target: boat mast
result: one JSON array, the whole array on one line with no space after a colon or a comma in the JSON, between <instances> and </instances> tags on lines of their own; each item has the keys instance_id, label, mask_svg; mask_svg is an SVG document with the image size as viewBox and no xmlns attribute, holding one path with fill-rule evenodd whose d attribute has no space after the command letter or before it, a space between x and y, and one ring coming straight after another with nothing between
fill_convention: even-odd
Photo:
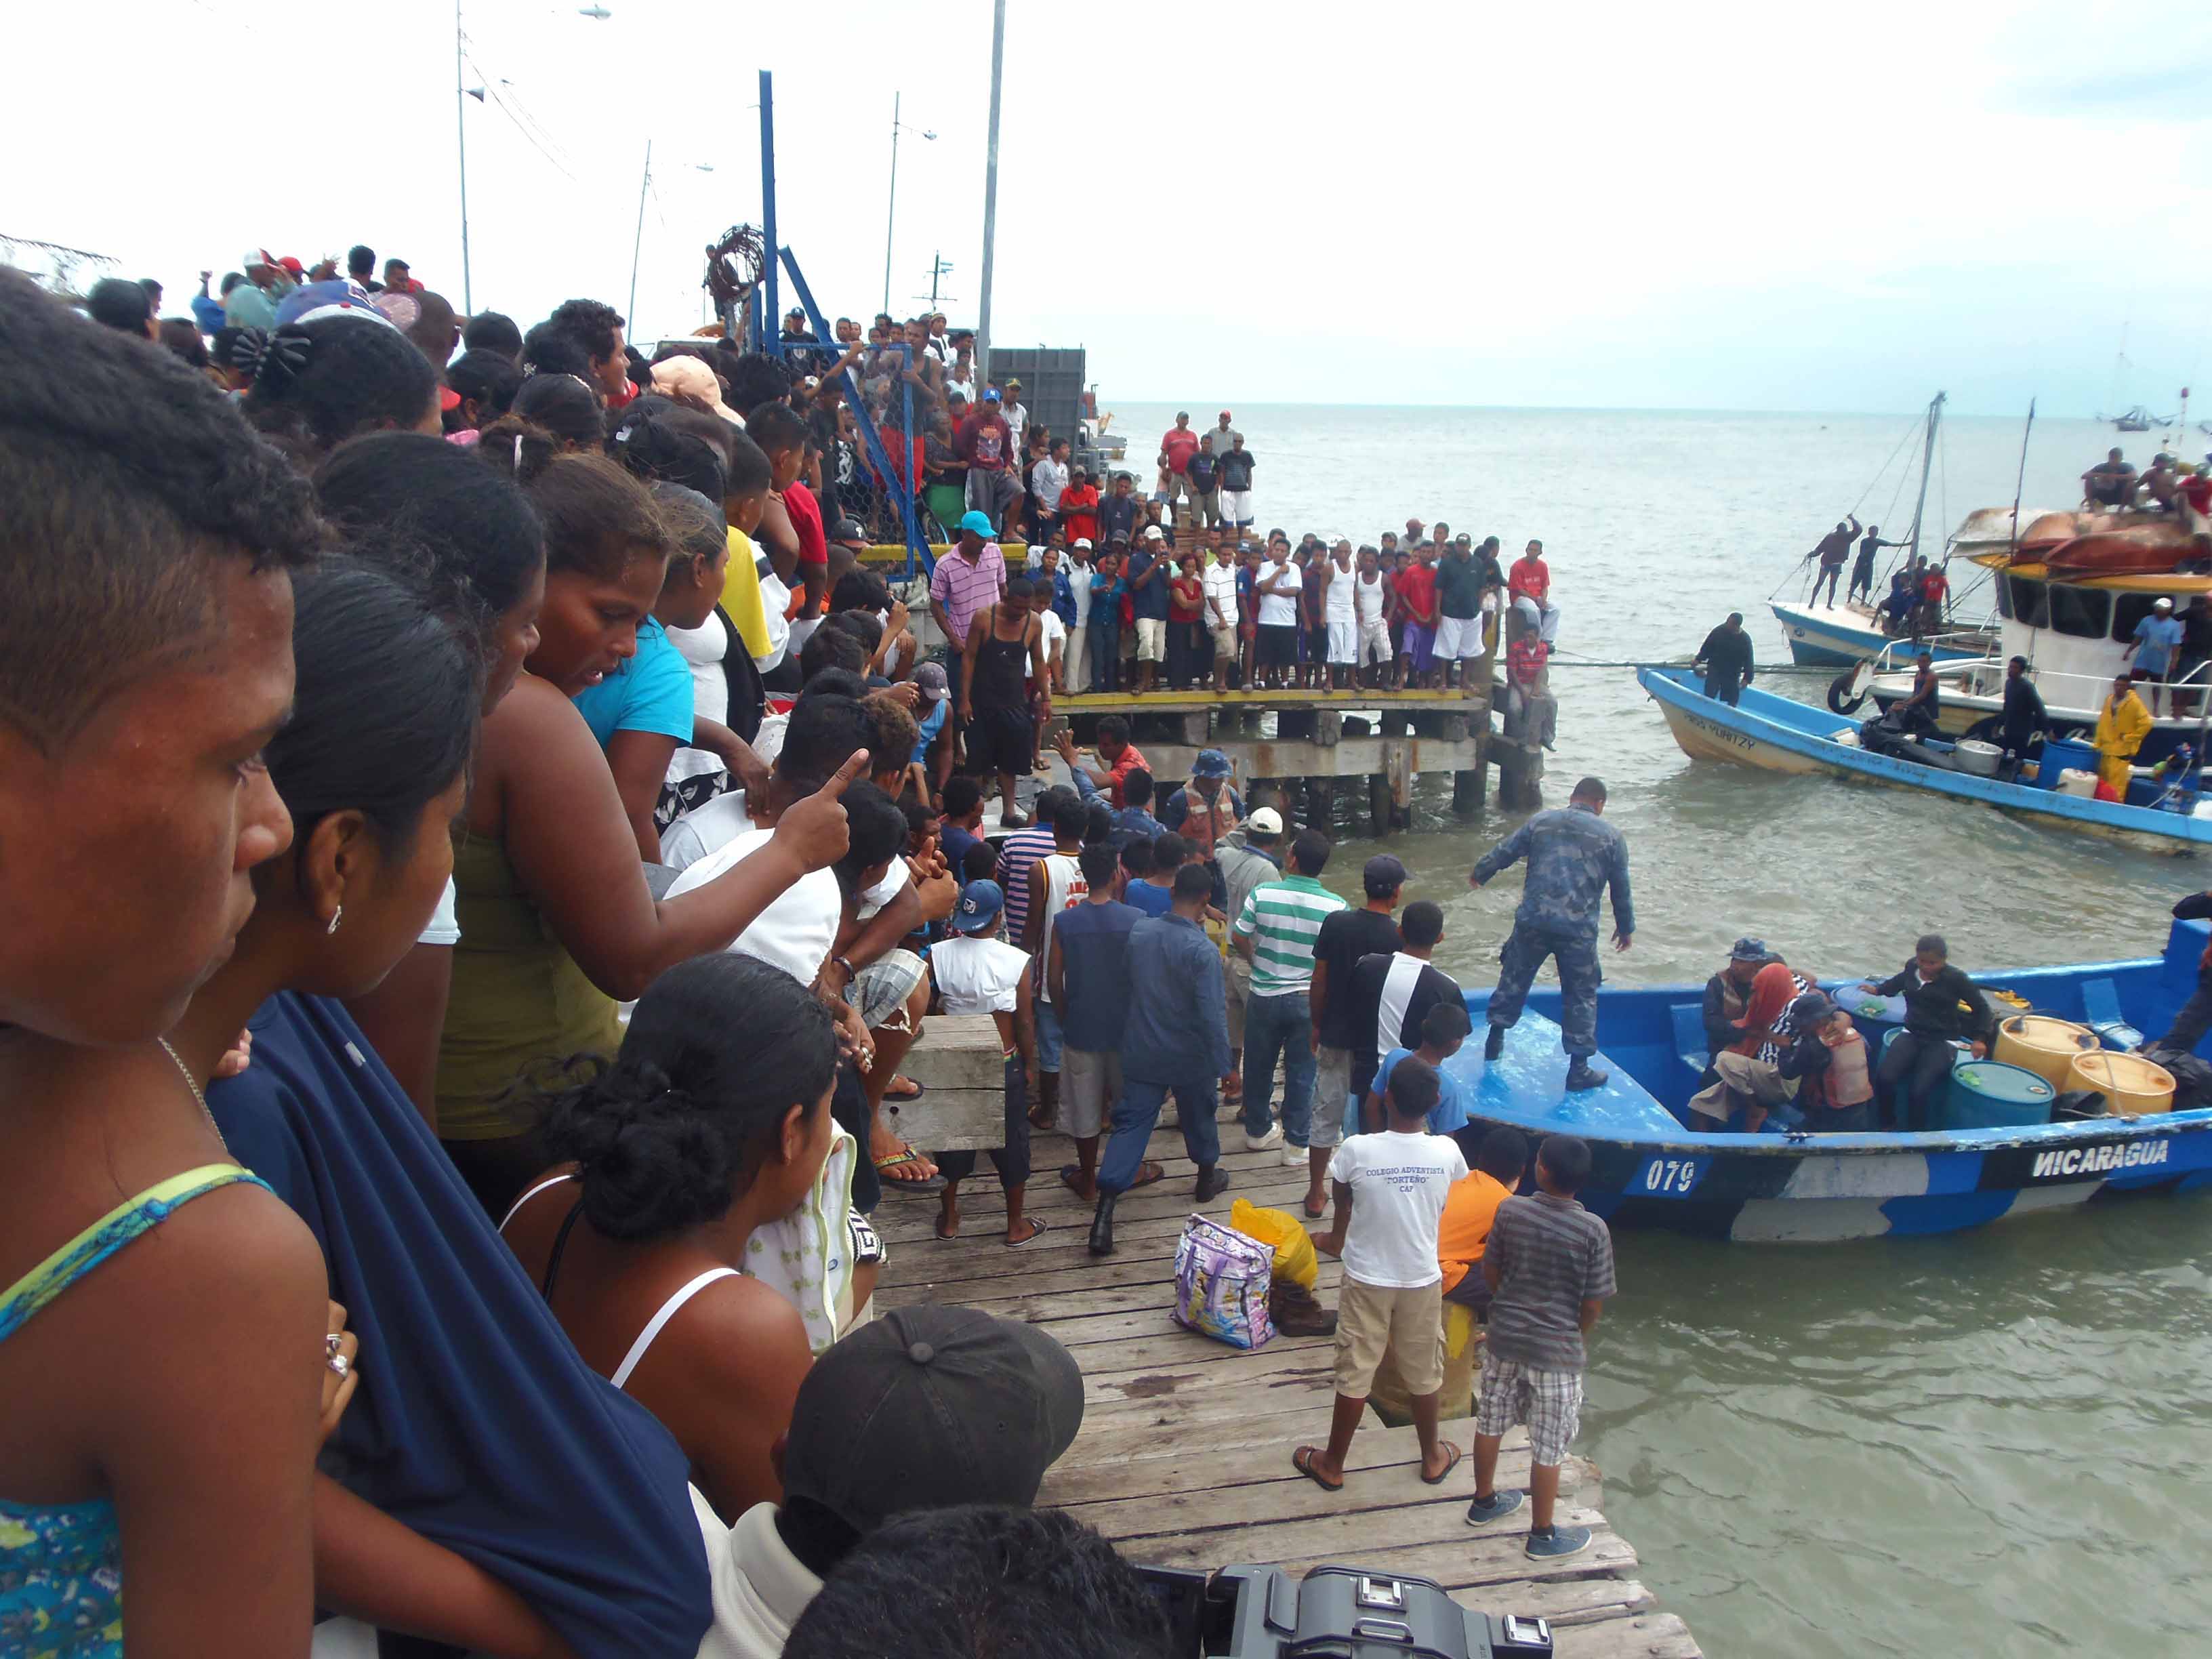
<instances>
[{"instance_id":1,"label":"boat mast","mask_svg":"<svg viewBox=\"0 0 2212 1659\"><path fill-rule=\"evenodd\" d=\"M1923 468L1916 507L1905 558L1907 569L1917 556L1935 446L1941 416L1941 410L1948 395L1940 390L1929 406L1923 447Z\"/></svg>"}]
</instances>

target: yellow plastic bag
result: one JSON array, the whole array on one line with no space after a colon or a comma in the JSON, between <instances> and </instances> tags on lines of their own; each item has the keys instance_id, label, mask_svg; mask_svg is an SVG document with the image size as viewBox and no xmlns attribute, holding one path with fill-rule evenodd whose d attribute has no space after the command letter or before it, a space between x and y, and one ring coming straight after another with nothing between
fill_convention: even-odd
<instances>
[{"instance_id":1,"label":"yellow plastic bag","mask_svg":"<svg viewBox=\"0 0 2212 1659\"><path fill-rule=\"evenodd\" d=\"M1241 1197L1233 1202L1230 1223L1232 1229L1272 1247L1274 1252L1273 1277L1291 1280L1310 1291L1317 1283L1318 1255L1305 1226L1294 1215L1279 1209L1258 1207Z\"/></svg>"}]
</instances>

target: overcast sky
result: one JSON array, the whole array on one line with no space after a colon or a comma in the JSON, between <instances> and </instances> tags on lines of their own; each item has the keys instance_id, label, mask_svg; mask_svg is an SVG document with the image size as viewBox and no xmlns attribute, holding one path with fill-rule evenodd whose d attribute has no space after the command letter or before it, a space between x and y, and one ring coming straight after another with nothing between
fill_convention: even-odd
<instances>
[{"instance_id":1,"label":"overcast sky","mask_svg":"<svg viewBox=\"0 0 2212 1659\"><path fill-rule=\"evenodd\" d=\"M1106 398L1905 411L1944 386L1959 412L2081 414L2139 400L2166 414L2183 383L2212 366L2212 27L2203 11L2075 3L1592 4L1571 9L1440 3L1074 7L1011 0L999 183L994 335L1002 343L1083 345ZM501 98L466 106L474 301L530 322L574 293L627 305L645 143L655 145L633 334L686 331L699 321L700 248L726 223L761 219L756 70L775 71L780 228L829 314L871 315L882 301L892 94L904 94L891 309L917 309L934 251L953 262L943 310L972 322L978 296L991 29L988 0L815 4L776 13L692 0L605 0L607 20L528 0L469 0L470 82ZM173 313L201 268L233 269L250 245L312 260L364 240L460 304L452 10L427 0L325 8L219 0L15 8L9 40L20 65L0 117L9 165L0 232L94 249L167 283ZM2115 375L2124 325L2132 371Z\"/></svg>"}]
</instances>

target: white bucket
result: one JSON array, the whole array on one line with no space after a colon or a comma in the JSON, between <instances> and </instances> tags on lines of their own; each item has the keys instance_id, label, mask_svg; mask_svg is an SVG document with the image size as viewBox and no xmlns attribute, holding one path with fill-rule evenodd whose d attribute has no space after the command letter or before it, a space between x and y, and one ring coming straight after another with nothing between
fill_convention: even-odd
<instances>
[{"instance_id":1,"label":"white bucket","mask_svg":"<svg viewBox=\"0 0 2212 1659\"><path fill-rule=\"evenodd\" d=\"M2097 773L2075 769L2066 769L2062 772L2058 787L2059 792L2074 797L2088 798L2094 795L2098 779Z\"/></svg>"},{"instance_id":2,"label":"white bucket","mask_svg":"<svg viewBox=\"0 0 2212 1659\"><path fill-rule=\"evenodd\" d=\"M1954 752L1957 770L1981 777L1994 776L2003 751L1996 745L1974 739L1961 739L1955 744Z\"/></svg>"}]
</instances>

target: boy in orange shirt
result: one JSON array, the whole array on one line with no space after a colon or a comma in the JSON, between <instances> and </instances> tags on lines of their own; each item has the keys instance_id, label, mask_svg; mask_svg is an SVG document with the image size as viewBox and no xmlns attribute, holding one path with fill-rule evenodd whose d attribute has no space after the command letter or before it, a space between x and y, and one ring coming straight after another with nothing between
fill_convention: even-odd
<instances>
[{"instance_id":1,"label":"boy in orange shirt","mask_svg":"<svg viewBox=\"0 0 2212 1659\"><path fill-rule=\"evenodd\" d=\"M1438 1249L1444 1302L1469 1307L1479 1318L1486 1317L1491 1292L1484 1274L1477 1270L1498 1206L1517 1189L1528 1166L1528 1147L1524 1134L1503 1124L1491 1128L1474 1151L1469 1174L1449 1188L1439 1224Z\"/></svg>"}]
</instances>

